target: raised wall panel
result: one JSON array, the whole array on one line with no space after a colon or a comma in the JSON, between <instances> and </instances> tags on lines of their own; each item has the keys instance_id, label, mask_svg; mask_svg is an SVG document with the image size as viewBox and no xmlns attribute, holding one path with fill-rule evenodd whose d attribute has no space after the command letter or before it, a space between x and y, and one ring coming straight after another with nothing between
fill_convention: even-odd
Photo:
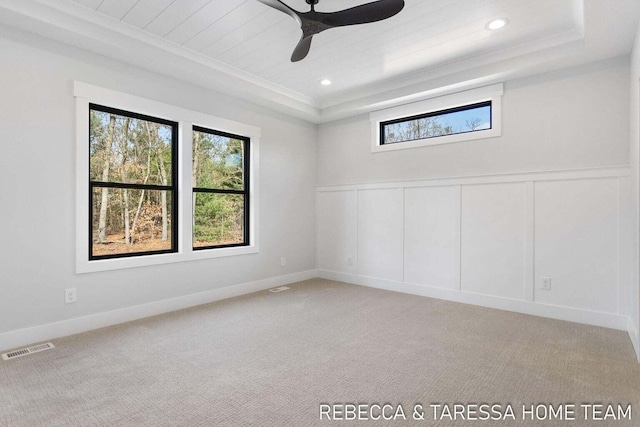
<instances>
[{"instance_id":1,"label":"raised wall panel","mask_svg":"<svg viewBox=\"0 0 640 427\"><path fill-rule=\"evenodd\" d=\"M318 267L323 270L341 272L353 274L357 274L357 191L341 191L335 192L318 193Z\"/></svg>"},{"instance_id":2,"label":"raised wall panel","mask_svg":"<svg viewBox=\"0 0 640 427\"><path fill-rule=\"evenodd\" d=\"M403 281L403 189L381 189L379 190L364 190L358 192L358 273L362 276L395 281Z\"/></svg>"},{"instance_id":3,"label":"raised wall panel","mask_svg":"<svg viewBox=\"0 0 640 427\"><path fill-rule=\"evenodd\" d=\"M462 187L461 237L461 285L462 291L521 300L525 300L525 263L526 243L525 228L526 186L521 183L508 183L504 184L475 185Z\"/></svg>"},{"instance_id":4,"label":"raised wall panel","mask_svg":"<svg viewBox=\"0 0 640 427\"><path fill-rule=\"evenodd\" d=\"M617 270L618 256L617 225L618 217L618 179L591 179L587 180L547 182L535 183L535 302L612 313L617 313L618 274ZM542 277L551 277L551 291L541 290Z\"/></svg>"},{"instance_id":5,"label":"raised wall panel","mask_svg":"<svg viewBox=\"0 0 640 427\"><path fill-rule=\"evenodd\" d=\"M458 196L459 187L440 187L413 188L405 190L405 225L404 256L404 280L408 283L419 284L450 289L454 289L455 242L459 211Z\"/></svg>"},{"instance_id":6,"label":"raised wall panel","mask_svg":"<svg viewBox=\"0 0 640 427\"><path fill-rule=\"evenodd\" d=\"M630 180L628 168L602 168L474 177L447 178L418 181L403 181L324 187L318 189L319 244L318 255L320 275L325 278L374 287L618 329L626 329L637 311L629 301L633 300L631 259L633 251L630 235ZM355 246L358 269L343 266L345 254L352 252ZM551 291L540 290L543 277L551 277ZM347 224L357 224L357 234L339 230Z\"/></svg>"},{"instance_id":7,"label":"raised wall panel","mask_svg":"<svg viewBox=\"0 0 640 427\"><path fill-rule=\"evenodd\" d=\"M633 213L631 199L631 179L628 177L623 177L619 179L619 215L618 234L619 238L618 247L619 258L618 262L619 280L618 304L619 314L633 319L637 318L637 312L638 306L634 303L640 300L638 294L638 288L634 282L633 275L633 261L634 253L633 236L630 231L633 227Z\"/></svg>"}]
</instances>

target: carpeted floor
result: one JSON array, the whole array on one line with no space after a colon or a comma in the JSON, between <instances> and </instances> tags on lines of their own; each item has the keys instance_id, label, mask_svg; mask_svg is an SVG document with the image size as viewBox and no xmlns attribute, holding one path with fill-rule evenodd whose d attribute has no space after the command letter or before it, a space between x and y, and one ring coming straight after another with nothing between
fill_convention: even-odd
<instances>
[{"instance_id":1,"label":"carpeted floor","mask_svg":"<svg viewBox=\"0 0 640 427\"><path fill-rule=\"evenodd\" d=\"M623 332L314 279L293 285L290 291L274 294L267 291L52 341L56 349L0 363L0 426L296 426L333 425L506 426L640 426L640 370L627 335ZM407 420L353 422L320 420L320 404L382 404L401 405ZM447 416L436 422L430 404L475 404L501 404L501 419L510 403L517 421L463 421L451 422ZM522 422L522 404L576 404L576 421ZM632 421L585 421L581 403L632 404ZM413 420L414 404L424 404L425 420ZM443 407L435 414L440 419Z\"/></svg>"}]
</instances>

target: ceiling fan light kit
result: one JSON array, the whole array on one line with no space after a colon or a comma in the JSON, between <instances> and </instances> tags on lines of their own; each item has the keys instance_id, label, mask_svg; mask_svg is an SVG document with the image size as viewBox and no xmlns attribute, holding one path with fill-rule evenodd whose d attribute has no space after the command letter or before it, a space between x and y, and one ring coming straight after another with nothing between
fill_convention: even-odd
<instances>
[{"instance_id":1,"label":"ceiling fan light kit","mask_svg":"<svg viewBox=\"0 0 640 427\"><path fill-rule=\"evenodd\" d=\"M405 6L404 0L380 0L339 11L327 13L315 11L315 7L319 0L305 0L311 7L310 12L300 12L293 9L280 0L258 0L262 3L287 14L297 21L302 31L302 36L291 56L291 62L297 62L305 58L309 52L312 39L314 35L331 28L377 22L387 19L399 13Z\"/></svg>"}]
</instances>

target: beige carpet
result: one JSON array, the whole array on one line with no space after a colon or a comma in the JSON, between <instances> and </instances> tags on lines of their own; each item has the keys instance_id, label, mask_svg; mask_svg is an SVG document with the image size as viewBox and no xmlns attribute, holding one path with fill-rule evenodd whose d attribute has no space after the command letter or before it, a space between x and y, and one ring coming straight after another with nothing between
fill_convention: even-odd
<instances>
[{"instance_id":1,"label":"beige carpet","mask_svg":"<svg viewBox=\"0 0 640 427\"><path fill-rule=\"evenodd\" d=\"M292 290L278 294L263 292L53 341L56 349L0 363L0 426L286 426L342 425L497 426L525 425L546 426L640 426L640 371L629 340L624 332L470 306L316 279L291 286ZM520 418L522 404L587 403L633 404L633 421L584 421L580 412L574 422L434 421L428 404L482 403L512 405ZM320 403L402 404L408 421L382 422L319 421ZM412 410L415 403L425 404L425 421L412 420Z\"/></svg>"}]
</instances>

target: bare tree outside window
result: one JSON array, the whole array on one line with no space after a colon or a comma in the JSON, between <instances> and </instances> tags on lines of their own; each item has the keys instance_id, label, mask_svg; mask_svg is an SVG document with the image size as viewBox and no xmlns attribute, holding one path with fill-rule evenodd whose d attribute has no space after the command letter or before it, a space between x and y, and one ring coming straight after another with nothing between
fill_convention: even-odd
<instances>
[{"instance_id":1,"label":"bare tree outside window","mask_svg":"<svg viewBox=\"0 0 640 427\"><path fill-rule=\"evenodd\" d=\"M491 128L491 101L452 109L433 112L417 116L404 118L381 123L382 144L389 144L433 138L457 134L486 130Z\"/></svg>"},{"instance_id":2,"label":"bare tree outside window","mask_svg":"<svg viewBox=\"0 0 640 427\"><path fill-rule=\"evenodd\" d=\"M176 248L175 235L171 232L175 209L172 195L176 184L173 175L176 125L162 121L104 107L93 106L90 110L90 182L92 198L91 203L91 257L109 257L134 253L148 253L172 251Z\"/></svg>"}]
</instances>

